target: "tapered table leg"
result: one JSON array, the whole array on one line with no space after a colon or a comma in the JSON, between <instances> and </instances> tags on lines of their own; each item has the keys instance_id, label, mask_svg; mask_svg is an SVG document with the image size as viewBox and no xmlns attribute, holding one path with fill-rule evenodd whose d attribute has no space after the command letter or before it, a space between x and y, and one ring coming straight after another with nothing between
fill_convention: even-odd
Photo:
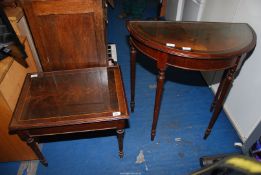
<instances>
[{"instance_id":1,"label":"tapered table leg","mask_svg":"<svg viewBox=\"0 0 261 175\"><path fill-rule=\"evenodd\" d=\"M117 134L119 149L119 157L122 158L123 158L124 153L123 152L123 142L124 130L123 129L119 129L118 131L117 129Z\"/></svg>"},{"instance_id":2,"label":"tapered table leg","mask_svg":"<svg viewBox=\"0 0 261 175\"><path fill-rule=\"evenodd\" d=\"M28 138L26 142L27 142L27 143L35 153L42 164L47 167L48 166L48 162L47 161L40 150L38 145L35 141L34 138Z\"/></svg>"},{"instance_id":3,"label":"tapered table leg","mask_svg":"<svg viewBox=\"0 0 261 175\"><path fill-rule=\"evenodd\" d=\"M132 45L130 46L131 52L130 51L131 56L130 54L131 62L131 100L130 104L131 108L131 112L134 112L135 102L135 87L136 71L136 56L137 52L135 48Z\"/></svg>"},{"instance_id":4,"label":"tapered table leg","mask_svg":"<svg viewBox=\"0 0 261 175\"><path fill-rule=\"evenodd\" d=\"M223 82L223 83L219 85L223 87L219 87L220 91L218 95L217 101L215 103L214 111L212 115L212 117L209 123L208 127L205 132L204 139L208 139L207 138L211 132L212 129L217 119L223 105L225 99L227 95L232 84L234 78L234 74L236 70L236 66L234 66L226 71L226 75L224 76L224 80L220 81Z\"/></svg>"},{"instance_id":5,"label":"tapered table leg","mask_svg":"<svg viewBox=\"0 0 261 175\"><path fill-rule=\"evenodd\" d=\"M152 125L151 134L151 140L153 141L155 137L156 133L156 130L158 119L160 107L162 94L163 90L163 88L165 77L165 69L161 69L163 70L159 70L159 74L157 78L157 87L155 100L154 109L153 121Z\"/></svg>"},{"instance_id":6,"label":"tapered table leg","mask_svg":"<svg viewBox=\"0 0 261 175\"><path fill-rule=\"evenodd\" d=\"M212 112L215 107L218 100L220 96L220 94L224 86L225 78L226 80L227 71L226 69L223 73L221 81L215 96L210 108L210 112Z\"/></svg>"},{"instance_id":7,"label":"tapered table leg","mask_svg":"<svg viewBox=\"0 0 261 175\"><path fill-rule=\"evenodd\" d=\"M22 131L18 133L18 134L21 139L22 140L26 142L29 147L30 145L30 147L34 152L35 154L43 165L47 167L48 166L48 162L47 161L43 155L38 145L33 137L30 137L27 131Z\"/></svg>"}]
</instances>

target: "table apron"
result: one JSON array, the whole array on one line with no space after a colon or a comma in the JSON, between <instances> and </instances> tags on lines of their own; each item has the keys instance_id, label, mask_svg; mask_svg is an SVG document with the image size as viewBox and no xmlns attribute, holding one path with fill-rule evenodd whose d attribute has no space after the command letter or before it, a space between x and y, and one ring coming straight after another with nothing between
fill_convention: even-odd
<instances>
[{"instance_id":1,"label":"table apron","mask_svg":"<svg viewBox=\"0 0 261 175\"><path fill-rule=\"evenodd\" d=\"M67 134L72 133L76 133L92 131L104 130L113 129L124 129L125 127L125 120L114 120L116 121L103 122L91 123L79 124L73 125L57 126L51 127L35 128L18 131L17 132L17 133L21 132L22 133L28 133L26 134L30 137L35 137L52 135Z\"/></svg>"},{"instance_id":2,"label":"table apron","mask_svg":"<svg viewBox=\"0 0 261 175\"><path fill-rule=\"evenodd\" d=\"M227 69L232 67L236 64L237 58L236 56L232 58L220 58L222 59L206 58L202 59L198 58L193 58L183 57L175 55L172 55L168 53L152 48L132 38L131 37L130 41L132 45L142 53L156 61L157 61L158 64L162 64L161 62L166 60L166 63L162 63L165 64L175 67L188 70L203 71L211 71L222 70Z\"/></svg>"}]
</instances>

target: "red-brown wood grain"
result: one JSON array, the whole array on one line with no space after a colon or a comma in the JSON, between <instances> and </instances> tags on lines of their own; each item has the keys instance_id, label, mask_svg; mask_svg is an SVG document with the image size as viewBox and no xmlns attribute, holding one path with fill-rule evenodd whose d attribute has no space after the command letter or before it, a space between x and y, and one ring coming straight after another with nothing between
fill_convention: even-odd
<instances>
[{"instance_id":1,"label":"red-brown wood grain","mask_svg":"<svg viewBox=\"0 0 261 175\"><path fill-rule=\"evenodd\" d=\"M112 67L100 67L81 69L36 73L27 75L16 107L9 128L10 133L17 134L28 143L36 153L43 164L47 166L47 162L39 150L38 146L35 142L35 138L42 136L91 131L113 129L120 130L118 136L121 149L119 153L121 158L123 155L122 144L123 130L129 115L127 105L124 89L121 77L121 73L118 66Z\"/></svg>"},{"instance_id":2,"label":"red-brown wood grain","mask_svg":"<svg viewBox=\"0 0 261 175\"><path fill-rule=\"evenodd\" d=\"M254 49L256 45L256 35L253 29L248 24L242 23L201 22L146 21L130 21L126 23L130 34L131 60L131 111L134 112L135 96L135 71L136 49L156 61L159 72L157 80L157 87L155 99L153 120L151 132L151 140L154 140L156 133L156 128L159 115L163 85L165 77L165 71L167 66L171 66L183 69L202 71L208 71L225 70L225 71L216 95L211 105L212 117L205 132L204 139L208 137L217 119L223 104L232 84L236 70L241 66L239 63L244 61ZM241 56L245 54L248 56Z\"/></svg>"},{"instance_id":3,"label":"red-brown wood grain","mask_svg":"<svg viewBox=\"0 0 261 175\"><path fill-rule=\"evenodd\" d=\"M43 165L48 166L47 161L37 145L38 137L63 134L112 129L116 130L119 147L119 156L123 158L123 139L124 129L129 116L122 76L118 65L108 67L106 50L107 46L106 33L106 8L105 1L101 0L22 0L22 5L25 11L40 58L44 72L27 75L20 94L9 128L10 133L19 135L35 153Z\"/></svg>"},{"instance_id":4,"label":"red-brown wood grain","mask_svg":"<svg viewBox=\"0 0 261 175\"><path fill-rule=\"evenodd\" d=\"M106 46L105 13L106 12L104 4L105 2L101 0L65 0L61 1L51 0L22 0L22 4L37 48L42 66L44 71L62 70L69 69L75 69L98 66L107 66Z\"/></svg>"}]
</instances>

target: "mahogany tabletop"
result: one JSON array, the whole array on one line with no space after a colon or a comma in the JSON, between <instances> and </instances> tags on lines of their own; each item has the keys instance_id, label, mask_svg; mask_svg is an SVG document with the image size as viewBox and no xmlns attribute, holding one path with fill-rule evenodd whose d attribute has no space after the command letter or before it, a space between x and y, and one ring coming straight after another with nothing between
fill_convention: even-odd
<instances>
[{"instance_id":1,"label":"mahogany tabletop","mask_svg":"<svg viewBox=\"0 0 261 175\"><path fill-rule=\"evenodd\" d=\"M184 22L162 21L129 21L127 24L128 29L132 37L138 40L144 44L154 49L157 49L167 53L179 56L202 59L207 58L207 59L214 58L218 59L221 58L227 58L241 55L244 53L248 52L254 48L256 43L256 35L253 29L248 24L244 23L234 23L212 22Z\"/></svg>"},{"instance_id":2,"label":"mahogany tabletop","mask_svg":"<svg viewBox=\"0 0 261 175\"><path fill-rule=\"evenodd\" d=\"M128 110L126 104L124 91L120 74L118 67L98 67L92 68L73 70L49 72L30 74L27 75L10 125L10 131L32 128L49 127L64 125L68 125L88 123L110 121L128 118Z\"/></svg>"}]
</instances>

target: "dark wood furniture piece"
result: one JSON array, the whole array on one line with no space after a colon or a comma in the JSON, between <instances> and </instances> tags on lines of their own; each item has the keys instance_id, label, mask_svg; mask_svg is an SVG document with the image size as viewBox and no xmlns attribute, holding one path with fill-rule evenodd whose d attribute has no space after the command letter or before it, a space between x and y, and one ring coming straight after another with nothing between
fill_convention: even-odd
<instances>
[{"instance_id":1,"label":"dark wood furniture piece","mask_svg":"<svg viewBox=\"0 0 261 175\"><path fill-rule=\"evenodd\" d=\"M116 129L118 134L119 152L121 158L123 155L123 135L126 119L128 119L128 113L122 80L120 71L118 67L90 68L73 70L28 74L21 92L9 129L11 133L18 134L22 140L26 141L44 165L47 165L47 161L42 154L36 142L38 137L42 136L80 132L110 129Z\"/></svg>"},{"instance_id":2,"label":"dark wood furniture piece","mask_svg":"<svg viewBox=\"0 0 261 175\"><path fill-rule=\"evenodd\" d=\"M225 98L228 93L233 81L236 70L240 68L241 64L255 48L256 42L256 35L252 28L248 24L242 23L193 22L180 22L158 21L129 21L127 27L130 33L131 61L131 111L134 112L135 82L135 71L136 49L156 61L157 67L159 71L157 79L157 87L155 100L153 122L151 132L151 140L154 140L160 107L162 93L165 76L165 71L167 66L171 66L183 69L201 71L206 71L225 70L217 92L211 106L211 111L214 110L211 120L205 132L204 139L208 137L217 119L223 104Z\"/></svg>"},{"instance_id":3,"label":"dark wood furniture piece","mask_svg":"<svg viewBox=\"0 0 261 175\"><path fill-rule=\"evenodd\" d=\"M119 156L123 157L123 135L126 122L128 118L128 110L119 66L107 66L106 36L104 15L105 13L104 5L105 1L99 0L65 0L61 1L53 0L23 0L22 4L29 23L40 58L42 64L43 70L48 72L28 74L26 78L11 121L9 128L10 133L16 134L30 146L37 156L43 165L47 166L47 161L39 149L38 144L38 138L42 136L56 135L89 131L116 129L118 138L119 148Z\"/></svg>"},{"instance_id":4,"label":"dark wood furniture piece","mask_svg":"<svg viewBox=\"0 0 261 175\"><path fill-rule=\"evenodd\" d=\"M105 0L64 0L60 1L54 0L22 0L22 5L26 15L35 43L39 55L43 70L46 71L73 69L100 66L107 66L107 60L105 59L107 55L106 27L107 17L107 5Z\"/></svg>"}]
</instances>

